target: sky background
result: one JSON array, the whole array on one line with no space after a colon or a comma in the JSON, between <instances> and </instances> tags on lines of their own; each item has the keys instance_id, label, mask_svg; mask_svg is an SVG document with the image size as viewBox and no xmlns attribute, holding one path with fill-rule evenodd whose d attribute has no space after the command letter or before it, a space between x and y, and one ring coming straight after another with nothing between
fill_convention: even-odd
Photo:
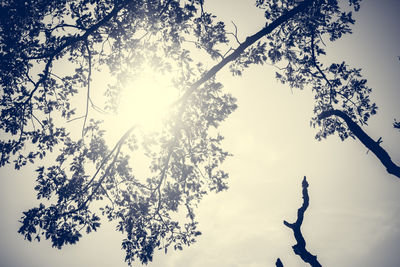
<instances>
[{"instance_id":1,"label":"sky background","mask_svg":"<svg viewBox=\"0 0 400 267\"><path fill-rule=\"evenodd\" d=\"M226 161L225 168L230 174L229 189L225 192L209 195L201 202L196 214L202 234L195 244L180 251L170 250L168 254L156 253L150 267L262 267L274 266L277 257L281 258L285 266L306 266L292 251L291 246L295 244L292 231L283 225L282 220L294 221L301 202L301 182L305 174L309 182L310 205L306 213L302 228L310 252L316 255L323 266L386 266L400 266L400 180L388 174L376 157L357 140L348 139L343 143L336 135L320 142L314 139L317 130L309 127L313 106L313 97L310 90L293 90L276 82L273 66L253 66L241 77L233 77L225 70L216 76L238 100L239 107L220 128L225 138L225 148L235 155ZM369 85L373 90L371 98L379 107L378 114L370 119L369 125L363 129L375 140L382 136L382 145L390 154L395 162L400 163L400 133L392 128L394 118L400 119L400 60L400 23L398 17L400 5L396 0L363 0L361 9L355 16L357 21L353 33L328 46L328 62L340 62L344 60L351 66L362 68ZM83 236L79 243L59 250L51 248L49 242L30 243L17 233L22 212L35 205L33 166L29 166L20 171L15 171L9 166L0 169L0 267L127 266L123 261L124 253L120 248L122 236L114 230L115 224L104 222L98 232ZM230 0L215 0L207 6L231 27L230 21L234 21L238 28L241 39L256 32L264 25L263 12L254 6L254 1Z\"/></svg>"}]
</instances>

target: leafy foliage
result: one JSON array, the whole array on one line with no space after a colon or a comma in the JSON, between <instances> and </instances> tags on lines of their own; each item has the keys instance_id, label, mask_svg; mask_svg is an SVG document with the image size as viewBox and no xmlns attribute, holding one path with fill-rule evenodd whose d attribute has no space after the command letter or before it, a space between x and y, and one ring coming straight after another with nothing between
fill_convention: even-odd
<instances>
[{"instance_id":1,"label":"leafy foliage","mask_svg":"<svg viewBox=\"0 0 400 267\"><path fill-rule=\"evenodd\" d=\"M355 22L350 11L340 9L338 1L315 1L308 12L299 14L297 18L282 25L275 34L268 36L269 42L268 56L272 64L280 64L279 70L276 74L277 79L293 88L303 88L307 85L311 85L315 96L315 106L314 111L315 115L310 124L321 127L315 138L319 140L337 132L343 140L352 135L343 122L336 118L318 119L318 114L327 110L338 109L342 110L353 119L363 124L367 122L370 116L376 113L377 106L370 102L369 95L371 89L366 85L366 80L362 78L360 69L350 68L345 62L339 63L333 63L326 67L317 58L326 54L323 39L327 38L331 41L335 41L344 35L351 33L351 25ZM257 6L266 10L265 14L267 21L272 21L282 14L285 10L294 6L297 1L257 1ZM355 11L360 9L360 1L348 1Z\"/></svg>"},{"instance_id":2,"label":"leafy foliage","mask_svg":"<svg viewBox=\"0 0 400 267\"><path fill-rule=\"evenodd\" d=\"M119 221L117 230L127 234L121 245L126 252L126 261L130 264L135 258L145 263L151 260L155 249L172 247L179 249L194 242L199 233L193 210L204 194L210 191L218 192L227 188L225 180L228 176L219 166L229 154L221 149L222 135L211 136L208 130L216 127L236 108L235 99L222 91L222 85L210 79L201 90L180 107L173 111L164 131L154 136L141 137L133 126L112 149L108 147L102 122L89 120L88 109L99 110L90 97L91 72L107 66L115 79L106 92L106 109L117 113L119 94L129 80L140 74L145 64L150 64L155 71L171 73L173 64L183 70L175 82L179 90L185 90L195 76L205 71L194 64L183 44L188 37L197 36L200 45L213 57L218 53L212 46L226 42L224 24L210 14L203 12L202 1L81 1L31 1L29 5L19 1L5 1L1 8L1 85L3 92L1 99L1 129L9 140L1 142L1 166L13 162L17 169L50 155L56 156L54 164L36 168L37 182L35 188L40 205L24 213L19 231L28 240L40 240L42 235L51 241L54 247L61 248L66 244L75 244L85 232L96 231L100 224L100 219L91 204L97 200L102 206L100 212L110 220ZM135 178L130 154L140 148L151 158L151 176L142 178ZM80 107L74 106L74 99L84 97L81 92L87 89L87 103L81 138L71 135L68 121L79 119L76 115ZM73 74L59 73L57 65L67 63ZM182 206L186 208L187 221L177 219Z\"/></svg>"},{"instance_id":3,"label":"leafy foliage","mask_svg":"<svg viewBox=\"0 0 400 267\"><path fill-rule=\"evenodd\" d=\"M110 220L118 221L117 230L126 234L121 246L126 252L125 260L130 264L136 259L144 263L151 262L155 249L182 249L184 245L191 245L199 234L194 209L203 196L212 191L219 192L226 189L228 175L220 167L229 154L221 146L223 137L214 130L237 108L235 98L223 91L223 86L215 78L215 74L228 63L233 74L239 75L252 64L276 64L280 69L276 78L296 88L302 88L310 83L315 94L315 115L311 124L322 127L317 135L318 139L337 132L343 139L351 134L340 120L328 118L318 119L317 113L339 107L352 118L364 124L377 108L369 99L369 89L359 69L350 68L345 62L324 67L316 58L325 54L322 44L325 37L333 41L351 32L350 27L354 22L351 12L341 10L336 0L306 0L302 2L292 0L256 1L256 6L265 10L268 31L259 33L223 54L221 48L231 45L223 23L212 14L204 11L203 0L105 0L56 1L36 0L29 3L18 1L2 1L0 21L0 85L3 91L0 100L1 119L0 128L6 138L0 142L0 166L13 162L16 169L50 155L56 159L47 166L37 166L36 173L38 206L24 213L19 231L29 241L45 236L57 248L76 243L85 231L89 234L100 226L99 212ZM153 135L142 136L134 125L110 149L101 121L92 120L88 110L105 112L91 100L91 86L92 72L106 69L113 77L105 92L106 101L104 109L108 112L117 112L121 93L129 81L140 75L147 64L156 72L174 74L174 85L183 96L172 108L163 130ZM150 160L150 175L137 178L134 168L136 159L129 156L143 151ZM214 59L222 60L208 71L192 58L192 43ZM81 136L74 136L68 123L78 119L83 121ZM359 0L349 0L350 5L359 10ZM84 99L86 103L83 107L75 104L74 99ZM67 65L65 72L57 73L59 64ZM92 206L97 201L102 208L98 211Z\"/></svg>"}]
</instances>

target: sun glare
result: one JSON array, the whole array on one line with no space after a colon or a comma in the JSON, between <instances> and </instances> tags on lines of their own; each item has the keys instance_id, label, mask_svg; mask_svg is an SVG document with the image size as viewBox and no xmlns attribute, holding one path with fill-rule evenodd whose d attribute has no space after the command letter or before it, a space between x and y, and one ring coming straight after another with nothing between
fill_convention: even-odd
<instances>
[{"instance_id":1,"label":"sun glare","mask_svg":"<svg viewBox=\"0 0 400 267\"><path fill-rule=\"evenodd\" d=\"M178 90L173 85L170 76L152 71L151 69L146 69L139 77L126 85L121 94L121 99L118 111L118 115L113 123L116 127L118 125L125 127L131 127L133 124L145 131L156 131L162 126L162 122L168 114L168 109L174 101L178 100Z\"/></svg>"}]
</instances>

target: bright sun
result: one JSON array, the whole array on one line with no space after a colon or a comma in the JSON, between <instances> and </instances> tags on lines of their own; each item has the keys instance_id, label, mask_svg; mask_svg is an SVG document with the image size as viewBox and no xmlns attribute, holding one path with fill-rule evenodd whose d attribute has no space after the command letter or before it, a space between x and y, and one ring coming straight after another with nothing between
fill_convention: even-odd
<instances>
[{"instance_id":1,"label":"bright sun","mask_svg":"<svg viewBox=\"0 0 400 267\"><path fill-rule=\"evenodd\" d=\"M135 125L145 131L154 131L158 129L162 126L162 122L168 112L168 109L173 102L177 100L179 96L178 91L172 84L171 77L165 74L161 74L153 71L149 68L146 68L140 76L140 77L127 84L122 93L118 113L116 120L113 124L128 127Z\"/></svg>"}]
</instances>

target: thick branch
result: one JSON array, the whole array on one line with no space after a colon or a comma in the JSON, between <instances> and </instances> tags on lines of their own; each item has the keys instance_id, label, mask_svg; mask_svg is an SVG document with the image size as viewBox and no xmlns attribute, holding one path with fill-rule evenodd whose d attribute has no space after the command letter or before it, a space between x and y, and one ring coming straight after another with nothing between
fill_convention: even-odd
<instances>
[{"instance_id":1,"label":"thick branch","mask_svg":"<svg viewBox=\"0 0 400 267\"><path fill-rule=\"evenodd\" d=\"M226 65L230 62L236 60L245 50L263 37L269 34L278 27L282 24L293 18L297 14L305 11L308 6L316 0L305 0L298 5L294 8L286 12L271 23L267 25L262 29L253 35L246 38L245 42L241 43L231 54L223 59L217 64L204 74L199 80L192 84L179 101L185 101L197 88L210 79L215 75Z\"/></svg>"},{"instance_id":2,"label":"thick branch","mask_svg":"<svg viewBox=\"0 0 400 267\"><path fill-rule=\"evenodd\" d=\"M349 129L366 147L376 155L381 162L386 168L387 172L400 178L400 167L393 162L387 151L380 146L380 138L378 141L374 141L371 137L369 137L367 133L350 118L347 114L342 111L333 109L331 110L325 111L318 115L318 119L323 119L327 118L331 116L337 116L345 121Z\"/></svg>"},{"instance_id":3,"label":"thick branch","mask_svg":"<svg viewBox=\"0 0 400 267\"><path fill-rule=\"evenodd\" d=\"M301 227L306 209L308 208L309 202L309 197L307 187L308 189L308 183L305 176L302 183L302 188L303 202L302 206L298 210L297 219L295 223L289 223L285 220L283 224L293 230L295 238L297 242L293 247L294 253L300 256L303 261L309 264L314 267L318 267L322 266L318 261L316 256L307 251L306 246L306 242L301 232Z\"/></svg>"}]
</instances>

